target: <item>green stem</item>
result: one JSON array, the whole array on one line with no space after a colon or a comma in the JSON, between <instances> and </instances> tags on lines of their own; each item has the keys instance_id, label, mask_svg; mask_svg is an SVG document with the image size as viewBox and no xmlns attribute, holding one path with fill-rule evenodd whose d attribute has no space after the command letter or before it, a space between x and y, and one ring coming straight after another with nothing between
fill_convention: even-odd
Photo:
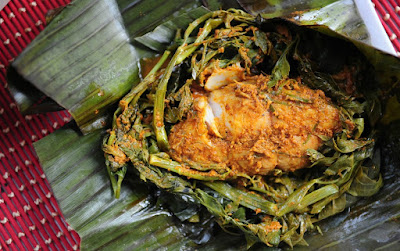
<instances>
[{"instance_id":1,"label":"green stem","mask_svg":"<svg viewBox=\"0 0 400 251\"><path fill-rule=\"evenodd\" d=\"M187 43L188 38L195 28L208 19L212 17L215 12L214 13L210 12L202 16L195 20L191 23L190 23L188 27L185 31L184 35L184 39L183 44ZM219 13L218 11L217 13Z\"/></svg>"},{"instance_id":2,"label":"green stem","mask_svg":"<svg viewBox=\"0 0 400 251\"><path fill-rule=\"evenodd\" d=\"M146 77L150 75L152 75L156 73L161 67L167 59L170 54L170 51L166 50L160 59L157 63L148 74Z\"/></svg>"},{"instance_id":3,"label":"green stem","mask_svg":"<svg viewBox=\"0 0 400 251\"><path fill-rule=\"evenodd\" d=\"M168 136L165 129L164 122L164 114L165 98L167 89L167 85L171 75L174 67L180 63L196 50L197 48L205 38L212 30L215 27L222 23L222 19L216 19L208 20L204 26L200 34L195 41L195 43L188 46L186 43L189 36L196 26L208 19L211 15L209 13L191 23L188 28L185 32L184 43L180 46L179 46L174 55L169 63L156 91L154 108L153 115L153 123L154 129L156 136L157 142L159 146L162 150L169 150Z\"/></svg>"},{"instance_id":4,"label":"green stem","mask_svg":"<svg viewBox=\"0 0 400 251\"><path fill-rule=\"evenodd\" d=\"M126 102L126 104L129 104L136 95L140 93L144 93L142 92L147 89L148 85L154 82L155 78L155 73L159 70L170 54L170 51L165 51L161 58L160 59L157 63L151 70L145 78L126 95L122 100Z\"/></svg>"},{"instance_id":5,"label":"green stem","mask_svg":"<svg viewBox=\"0 0 400 251\"><path fill-rule=\"evenodd\" d=\"M170 51L165 51L163 55L157 63L143 80L139 84L132 88L130 92L124 96L124 98L120 101L120 105L114 113L112 125L114 131L117 127L117 123L116 123L118 116L121 112L125 111L127 106L131 103L134 97L139 96L134 100L133 104L137 102L142 93L146 90L149 85L155 81L155 74L166 60L170 54Z\"/></svg>"},{"instance_id":6,"label":"green stem","mask_svg":"<svg viewBox=\"0 0 400 251\"><path fill-rule=\"evenodd\" d=\"M336 194L339 192L339 188L337 185L333 184L329 185L327 185L306 195L300 203L298 209L302 209L319 201L325 198L334 194Z\"/></svg>"},{"instance_id":7,"label":"green stem","mask_svg":"<svg viewBox=\"0 0 400 251\"><path fill-rule=\"evenodd\" d=\"M112 145L114 142L116 138L116 136L115 131L111 131L110 134L110 135L107 141L107 145Z\"/></svg>"},{"instance_id":8,"label":"green stem","mask_svg":"<svg viewBox=\"0 0 400 251\"><path fill-rule=\"evenodd\" d=\"M178 55L183 51L184 45L179 47L169 63L162 78L161 78L160 82L156 91L154 103L153 118L153 125L158 145L163 150L167 151L169 148L168 137L164 125L164 109L165 97L167 89L167 85L177 60Z\"/></svg>"},{"instance_id":9,"label":"green stem","mask_svg":"<svg viewBox=\"0 0 400 251\"><path fill-rule=\"evenodd\" d=\"M336 193L321 200L317 202L313 205L310 213L313 214L318 214L325 208L327 204L336 199L340 197L341 195L340 193Z\"/></svg>"},{"instance_id":10,"label":"green stem","mask_svg":"<svg viewBox=\"0 0 400 251\"><path fill-rule=\"evenodd\" d=\"M228 176L229 172L227 172L223 174L219 174L215 171L205 172L198 171L184 166L178 162L172 160L166 159L161 158L153 154L150 154L150 156L149 161L150 165L156 166L176 173L183 176L194 179L206 181L222 180L224 179Z\"/></svg>"},{"instance_id":11,"label":"green stem","mask_svg":"<svg viewBox=\"0 0 400 251\"><path fill-rule=\"evenodd\" d=\"M186 44L187 43L182 44L187 48L182 52L182 54L178 56L176 63L177 64L181 63L181 62L194 52L201 44L211 31L218 26L223 23L223 19L217 18L219 19L213 19L207 20L207 21L202 30L200 34L196 39L194 43L189 46L185 46Z\"/></svg>"},{"instance_id":12,"label":"green stem","mask_svg":"<svg viewBox=\"0 0 400 251\"><path fill-rule=\"evenodd\" d=\"M238 203L243 206L251 209L256 210L261 209L261 211L265 213L273 216L277 215L278 208L276 204L265 199L261 196L256 194L239 189L233 187L225 182L203 182L203 184L212 189L216 191L220 194L236 203Z\"/></svg>"},{"instance_id":13,"label":"green stem","mask_svg":"<svg viewBox=\"0 0 400 251\"><path fill-rule=\"evenodd\" d=\"M117 197L118 185L114 175L113 174L111 170L109 165L107 165L107 172L109 176L113 190L114 194L114 197L119 198L119 194L118 193L118 197Z\"/></svg>"},{"instance_id":14,"label":"green stem","mask_svg":"<svg viewBox=\"0 0 400 251\"><path fill-rule=\"evenodd\" d=\"M114 113L113 115L112 128L114 131L117 127L117 120L118 116L121 112L122 111L121 107L118 107Z\"/></svg>"},{"instance_id":15,"label":"green stem","mask_svg":"<svg viewBox=\"0 0 400 251\"><path fill-rule=\"evenodd\" d=\"M118 199L120 196L122 182L124 178L125 177L118 176L116 187L116 190L114 190L115 199L116 198Z\"/></svg>"},{"instance_id":16,"label":"green stem","mask_svg":"<svg viewBox=\"0 0 400 251\"><path fill-rule=\"evenodd\" d=\"M308 191L317 181L318 180L312 180L302 186L292 193L291 194L287 200L280 206L278 212L277 211L277 216L282 216L299 208L301 202L306 195Z\"/></svg>"}]
</instances>

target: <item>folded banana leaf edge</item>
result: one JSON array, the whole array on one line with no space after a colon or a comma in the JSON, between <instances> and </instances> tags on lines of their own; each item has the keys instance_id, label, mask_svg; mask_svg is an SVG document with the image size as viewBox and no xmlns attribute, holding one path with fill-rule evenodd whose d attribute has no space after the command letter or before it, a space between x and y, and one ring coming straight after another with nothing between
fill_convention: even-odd
<instances>
[{"instance_id":1,"label":"folded banana leaf edge","mask_svg":"<svg viewBox=\"0 0 400 251\"><path fill-rule=\"evenodd\" d=\"M192 222L199 221L193 212L199 209L190 203L190 198L177 198L146 186L136 178L122 187L120 200L114 200L109 186L100 148L102 133L97 132L83 136L69 129L64 129L35 143L35 149L67 220L80 234L82 239L82 249L106 249L110 248L125 249L207 249L207 250L237 247L237 249L244 249L248 247L242 236L236 237L223 233L219 230L216 234L213 220L205 220L201 223L193 223L181 224L176 218ZM400 165L399 154L400 138L398 117L399 101L399 90L397 82L400 77L400 64L398 59L378 51L363 43L333 32L326 26L312 24L308 21L305 25L323 32L352 42L364 53L374 67L380 78L378 92L379 98L384 97L380 102L381 108L372 110L382 110L383 115L374 113L369 117L381 133L374 155L380 163L384 186L376 195L359 201L354 205L340 214L319 223L323 235L316 233L309 234L306 239L309 245L307 249L331 248L332 249L364 247L370 249L395 248L400 236L398 219L400 212L399 193L400 181L398 169ZM189 200L187 208L183 209L178 206L175 209L164 202L169 199L178 201ZM145 36L136 39L136 41L149 41ZM254 245L252 249L265 248L261 245ZM298 20L289 18L290 21L302 24ZM168 199L156 199L161 195ZM152 55L148 51L142 55ZM203 234L192 234L197 231ZM173 217L170 212L176 213ZM211 235L217 235L213 239Z\"/></svg>"}]
</instances>

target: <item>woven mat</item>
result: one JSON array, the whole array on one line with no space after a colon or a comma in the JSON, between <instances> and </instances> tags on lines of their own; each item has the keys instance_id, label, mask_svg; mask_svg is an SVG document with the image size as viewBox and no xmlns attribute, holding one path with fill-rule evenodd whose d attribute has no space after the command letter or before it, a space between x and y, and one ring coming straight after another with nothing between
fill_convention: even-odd
<instances>
[{"instance_id":1,"label":"woven mat","mask_svg":"<svg viewBox=\"0 0 400 251\"><path fill-rule=\"evenodd\" d=\"M45 27L45 15L49 9L53 9L68 4L71 0L11 0L0 13L0 183L1 187L0 200L0 249L11 250L77 250L79 246L79 236L66 222L53 195L33 148L32 143L51 133L71 120L71 116L65 111L36 115L23 116L19 111L7 88L6 75L6 68L14 59L35 37ZM385 29L396 50L399 55L400 45L399 39L400 33L399 0L372 0Z\"/></svg>"}]
</instances>

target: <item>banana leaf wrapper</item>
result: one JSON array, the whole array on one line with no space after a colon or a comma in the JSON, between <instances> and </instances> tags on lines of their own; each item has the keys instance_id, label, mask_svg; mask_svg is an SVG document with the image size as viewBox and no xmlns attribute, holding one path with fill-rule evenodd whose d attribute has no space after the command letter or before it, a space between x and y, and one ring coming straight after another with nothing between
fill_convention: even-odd
<instances>
[{"instance_id":1,"label":"banana leaf wrapper","mask_svg":"<svg viewBox=\"0 0 400 251\"><path fill-rule=\"evenodd\" d=\"M351 212L347 212L332 219L328 220L326 224L322 224L321 227L324 232L324 236L314 235L307 239L312 248L325 247L344 247L366 245L363 247L393 247L396 243L398 236L398 223L395 221L398 216L397 200L399 197L396 191L398 187L398 158L396 145L399 141L394 132L396 127L396 116L391 116L398 105L397 97L393 95L386 104L384 100L383 107L385 112L383 123L391 129L386 131L382 145L385 153L382 158L382 170L385 184L388 181L390 185L384 187L382 191L373 197L362 202L352 207ZM372 60L378 71L382 73L381 90L386 93L392 87L393 79L398 73L398 60L378 52L364 45L362 46ZM379 67L383 62L394 62L388 67ZM52 166L43 162L44 157L40 157L41 160L46 172L46 166ZM48 145L44 141L40 141L37 145ZM382 238L378 233L382 233L386 233L386 238ZM88 236L84 233L81 235L84 241ZM71 165L66 170L70 171L72 166L76 167L76 163ZM394 205L387 210L386 203ZM111 236L110 245L115 242ZM396 93L398 90L394 88L392 93ZM41 152L46 152L38 150L39 157ZM94 218L98 217L94 211ZM92 243L84 247L91 247ZM157 245L163 246L160 241ZM59 192L55 191L57 197ZM354 241L356 239L363 241ZM209 247L212 248L212 242ZM48 179L52 182L51 178Z\"/></svg>"},{"instance_id":2,"label":"banana leaf wrapper","mask_svg":"<svg viewBox=\"0 0 400 251\"><path fill-rule=\"evenodd\" d=\"M53 191L68 222L81 236L81 250L106 250L113 248L120 250L138 250L146 247L150 250L219 250L223 249L240 250L246 250L246 243L243 236L234 236L226 234L222 231L208 233L204 237L200 233L208 232L203 229L198 229L198 234L208 241L208 235L212 234L216 237L205 244L199 245L193 241L193 236L182 234L182 227L169 210L155 207L155 199L144 184L137 179L127 179L123 186L120 199L116 200L110 187L101 149L101 144L104 133L96 132L83 136L75 129L64 128L48 136L34 144L47 178L51 184ZM320 223L323 234L313 233L306 237L309 247L295 247L294 250L306 250L324 248L331 249L364 248L368 249L383 248L395 248L398 244L399 234L400 199L399 192L400 185L398 168L400 161L397 150L400 142L400 134L388 134L388 139L385 143L386 147L382 150L387 153L383 160L382 167L383 178L385 184L378 194L372 197L364 199L344 212ZM187 202L183 202L184 209L188 210ZM264 247L256 246L252 249L257 250ZM210 227L205 224L204 228Z\"/></svg>"},{"instance_id":3,"label":"banana leaf wrapper","mask_svg":"<svg viewBox=\"0 0 400 251\"><path fill-rule=\"evenodd\" d=\"M69 20L63 17L69 12L76 12L69 7L48 19L48 26L33 43L28 46L13 65L8 74L8 80L10 88L22 112L27 113L45 112L63 109L69 110L83 132L89 132L105 125L109 120L106 114L107 109L129 90L127 86L137 83L140 79L138 75L138 58L146 57L166 46L177 28L183 28L193 17L204 11L200 9L191 13L186 12L202 5L199 1L185 1L179 4L165 4L168 8L162 7L156 0L134 2L121 0L105 4L100 3L96 12L91 8L87 8L88 3L79 1L78 15L69 14ZM335 1L310 1L306 4L295 1L284 1L276 3L265 9L260 9L260 2L254 1L238 1L241 5L254 14L263 13L262 17L290 16L294 20L303 25L326 25L335 31L361 42L368 42L368 35L363 23L356 11L352 1L338 1L321 9L318 8ZM164 21L163 17L172 15L176 16L182 14L181 18L175 18L164 33L157 31L158 36L151 46L149 39L140 41L140 36L146 33ZM213 9L233 7L238 7L236 1L208 1L207 6ZM95 22L108 7L110 9L104 17L114 21L106 26L101 22ZM85 15L89 21L89 15L94 16L87 25L77 25L87 21L79 19ZM311 9L313 10L298 14L298 10ZM115 47L117 43L122 46L117 52ZM150 50L144 49L140 44L145 44ZM122 72L122 66L126 66L127 72ZM61 85L65 91L59 92ZM120 42L125 39L123 47ZM94 62L99 66L93 68ZM109 34L120 34L113 37ZM78 28L81 32L75 32ZM111 39L106 39L108 35ZM117 64L121 64L113 69ZM67 27L76 27L72 29Z\"/></svg>"},{"instance_id":4,"label":"banana leaf wrapper","mask_svg":"<svg viewBox=\"0 0 400 251\"><path fill-rule=\"evenodd\" d=\"M139 82L139 59L154 55L154 51L131 43L132 38L142 35L151 30L159 24L165 21L164 17L176 16L200 6L198 1L183 1L176 5L173 1L160 5L158 1L139 1L135 2L123 0L117 1L83 1L73 2L56 15L51 17L47 26L21 54L13 63L8 75L11 90L22 112L26 113L43 112L65 109L69 111L83 133L101 128L108 123L107 111L112 105L130 90L131 86ZM190 16L178 22L177 26L185 24L190 20ZM49 97L48 102L39 103L45 97Z\"/></svg>"}]
</instances>

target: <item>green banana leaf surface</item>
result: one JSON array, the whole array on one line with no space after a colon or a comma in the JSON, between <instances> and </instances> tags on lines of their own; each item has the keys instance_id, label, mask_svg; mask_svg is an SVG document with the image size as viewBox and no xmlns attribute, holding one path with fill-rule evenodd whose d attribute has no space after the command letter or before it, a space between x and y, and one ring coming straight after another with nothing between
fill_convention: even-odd
<instances>
[{"instance_id":1,"label":"green banana leaf surface","mask_svg":"<svg viewBox=\"0 0 400 251\"><path fill-rule=\"evenodd\" d=\"M157 198L158 194L138 178L133 175L124 183L120 199L116 200L110 186L101 148L101 144L104 132L98 131L82 136L74 127L61 129L34 144L47 178L50 182L58 202L69 224L79 233L81 240L81 250L189 250L203 248L195 243L201 243L210 238L211 232L204 230L199 226L186 226L186 232L190 232L192 227L198 232L184 236L185 229L167 208L163 208ZM242 238L233 237L223 232L217 234L220 238L209 243L203 250L219 250L229 248L235 245L241 249L245 249L245 243ZM192 210L190 206L186 208L181 208L181 217L185 218L185 213L190 216ZM206 229L212 222L204 223ZM172 201L181 202L173 197Z\"/></svg>"},{"instance_id":2,"label":"green banana leaf surface","mask_svg":"<svg viewBox=\"0 0 400 251\"><path fill-rule=\"evenodd\" d=\"M53 106L46 111L57 110L60 106L68 110L84 133L101 128L107 123L107 110L129 90L131 86L139 81L139 60L144 57L149 57L155 53L151 50L133 45L130 38L142 35L151 30L166 19L179 15L200 6L199 1L182 1L179 5L167 2L161 6L158 1L110 1L98 0L94 1L78 0L65 7L57 16L53 17L47 26L12 64L13 69L8 76L12 92L23 112L30 112L40 110L31 108L44 94L53 100ZM34 84L27 89L27 82Z\"/></svg>"},{"instance_id":3,"label":"green banana leaf surface","mask_svg":"<svg viewBox=\"0 0 400 251\"><path fill-rule=\"evenodd\" d=\"M101 147L102 131L89 132L104 125L110 115L109 110L139 79L139 59L162 52L173 38L177 29L182 28L195 18L205 13L206 9L199 9L200 3L176 5L176 9L148 8L158 13L152 22L151 13L145 16L150 19L141 24L136 22L145 1L118 1L118 6L110 1L75 1L55 18L46 29L12 65L24 78L34 83L36 87L72 113L81 130L88 134L84 136L70 128L59 130L34 144L44 170L67 220L81 236L83 250L111 249L124 250L218 250L226 249L243 250L248 247L244 236L239 234L233 235L226 233L214 223L211 215L206 212L198 214L198 206L185 197L173 196L145 184L132 174L121 190L120 199L115 200L109 183ZM400 63L398 59L376 50L368 45L368 37L356 14L340 11L345 6L354 6L351 1L308 1L309 10L293 14L294 10L299 11L300 1L239 1L242 7L254 13L262 13L263 18L285 16L291 21L352 42L367 56L379 77L379 93L389 97L375 104L382 107L370 115L371 122L381 133L375 155L380 163L384 186L378 193L371 197L360 200L343 212L319 223L323 236L317 232L306 235L307 247L295 247L295 249L329 249L334 250L345 249L397 249L400 237L400 154L400 124L398 120L399 90L397 82L400 78ZM82 46L88 48L111 48L98 52L83 50L94 59L104 58L104 61L79 60L82 51L74 50ZM88 28L87 33L80 38L70 35L77 27ZM169 16L174 12L176 20L162 22L163 17ZM104 25L106 19L109 24L104 27L96 20L100 15ZM253 245L251 249L266 249L264 245ZM69 35L76 40L68 42L63 39ZM66 48L75 53L74 57L65 52ZM65 90L56 95L49 90ZM67 66L72 67L71 72L66 71ZM56 50L65 43L63 50ZM330 20L331 13L337 17ZM86 41L81 41L87 36L91 37ZM77 91L81 96L73 96ZM215 2L209 5L219 6ZM103 39L91 39L98 36ZM138 24L136 28L129 25Z\"/></svg>"}]
</instances>

